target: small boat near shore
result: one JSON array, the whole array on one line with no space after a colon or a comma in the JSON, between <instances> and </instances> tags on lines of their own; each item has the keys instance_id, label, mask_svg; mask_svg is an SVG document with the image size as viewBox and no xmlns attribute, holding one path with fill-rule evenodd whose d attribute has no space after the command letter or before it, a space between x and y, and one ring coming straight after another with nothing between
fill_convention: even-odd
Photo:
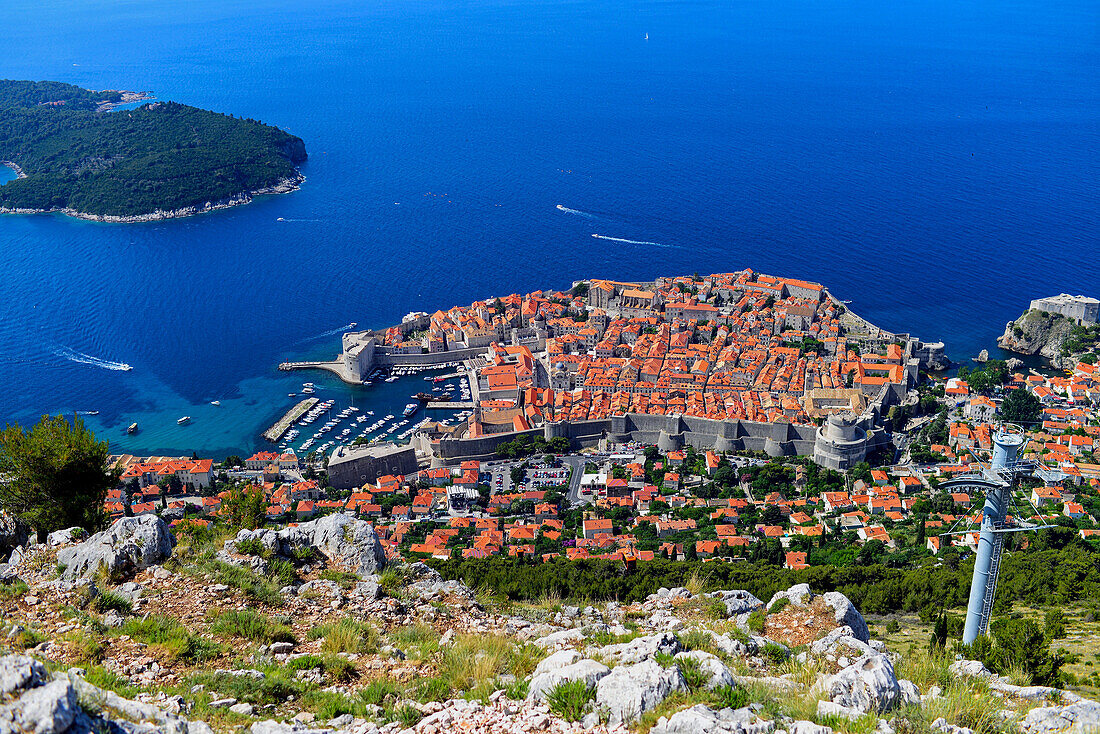
<instances>
[{"instance_id":1,"label":"small boat near shore","mask_svg":"<svg viewBox=\"0 0 1100 734\"><path fill-rule=\"evenodd\" d=\"M186 425L191 422L191 418L188 416L183 416L177 420L177 425Z\"/></svg>"},{"instance_id":2,"label":"small boat near shore","mask_svg":"<svg viewBox=\"0 0 1100 734\"><path fill-rule=\"evenodd\" d=\"M138 424L135 422L128 426L127 430L127 434L134 435L138 430Z\"/></svg>"},{"instance_id":3,"label":"small boat near shore","mask_svg":"<svg viewBox=\"0 0 1100 734\"><path fill-rule=\"evenodd\" d=\"M220 406L221 404L220 400L215 400L210 402L210 404L214 406Z\"/></svg>"}]
</instances>

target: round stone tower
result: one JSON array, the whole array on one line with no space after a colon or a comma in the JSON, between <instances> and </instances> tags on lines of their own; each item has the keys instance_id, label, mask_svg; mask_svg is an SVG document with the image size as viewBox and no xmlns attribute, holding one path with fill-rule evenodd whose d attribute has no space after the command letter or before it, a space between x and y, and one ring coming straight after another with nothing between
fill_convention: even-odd
<instances>
[{"instance_id":1,"label":"round stone tower","mask_svg":"<svg viewBox=\"0 0 1100 734\"><path fill-rule=\"evenodd\" d=\"M849 412L830 414L823 425L816 432L814 452L814 460L820 465L837 470L846 470L866 458L868 440L866 431L858 425L858 417Z\"/></svg>"}]
</instances>

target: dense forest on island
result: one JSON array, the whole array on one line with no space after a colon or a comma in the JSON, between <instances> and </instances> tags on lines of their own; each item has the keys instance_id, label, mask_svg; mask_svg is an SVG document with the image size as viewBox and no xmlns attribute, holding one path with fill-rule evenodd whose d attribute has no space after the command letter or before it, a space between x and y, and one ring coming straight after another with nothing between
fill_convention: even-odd
<instances>
[{"instance_id":1,"label":"dense forest on island","mask_svg":"<svg viewBox=\"0 0 1100 734\"><path fill-rule=\"evenodd\" d=\"M117 91L94 92L64 83L0 80L0 160L16 163L26 176L0 186L0 207L46 210L70 209L83 214L127 216L197 207L300 178L295 165L307 158L302 140L268 124L171 102L150 102L130 110L113 108L125 98Z\"/></svg>"}]
</instances>

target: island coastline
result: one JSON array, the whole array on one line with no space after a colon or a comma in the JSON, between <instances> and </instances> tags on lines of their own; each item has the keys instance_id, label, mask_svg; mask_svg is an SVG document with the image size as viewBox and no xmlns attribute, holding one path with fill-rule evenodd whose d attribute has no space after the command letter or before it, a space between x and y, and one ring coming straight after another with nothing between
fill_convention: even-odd
<instances>
[{"instance_id":1,"label":"island coastline","mask_svg":"<svg viewBox=\"0 0 1100 734\"><path fill-rule=\"evenodd\" d=\"M307 178L299 172L296 177L283 179L270 186L250 191L245 191L228 198L206 203L201 206L187 207L171 210L159 210L145 214L135 215L102 215L79 211L69 208L57 208L45 209L0 207L0 215L16 215L59 214L81 220L112 224L128 224L161 221L184 218L224 210L251 203L255 197L261 196L294 193ZM20 168L16 172L18 178L25 178ZM18 167L5 162L0 162L14 170Z\"/></svg>"}]
</instances>

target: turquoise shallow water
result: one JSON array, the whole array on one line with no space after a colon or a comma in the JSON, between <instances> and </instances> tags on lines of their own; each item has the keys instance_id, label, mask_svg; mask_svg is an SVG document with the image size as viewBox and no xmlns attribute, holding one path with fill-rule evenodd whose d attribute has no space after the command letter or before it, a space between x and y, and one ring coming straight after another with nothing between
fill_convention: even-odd
<instances>
[{"instance_id":1,"label":"turquoise shallow water","mask_svg":"<svg viewBox=\"0 0 1100 734\"><path fill-rule=\"evenodd\" d=\"M99 410L89 421L120 450L232 454L260 447L259 433L293 401L286 396L311 379L342 401L398 409L420 385L397 383L369 392L274 370L279 360L334 354L341 325L386 326L411 310L434 310L500 293L564 287L579 277L636 278L746 268L822 281L863 315L885 327L944 339L956 360L986 348L1032 297L1064 291L1100 294L1097 231L1100 130L1100 11L1094 2L873 3L607 2L475 0L471 3L323 1L318 2L11 0L5 4L4 77L63 80L89 87L152 90L160 97L265 120L304 137L310 154L303 190L210 216L132 226L103 225L50 216L0 218L0 421L30 421L43 412ZM130 373L109 369L109 361L130 363ZM144 429L133 438L123 431L134 420Z\"/></svg>"}]
</instances>

